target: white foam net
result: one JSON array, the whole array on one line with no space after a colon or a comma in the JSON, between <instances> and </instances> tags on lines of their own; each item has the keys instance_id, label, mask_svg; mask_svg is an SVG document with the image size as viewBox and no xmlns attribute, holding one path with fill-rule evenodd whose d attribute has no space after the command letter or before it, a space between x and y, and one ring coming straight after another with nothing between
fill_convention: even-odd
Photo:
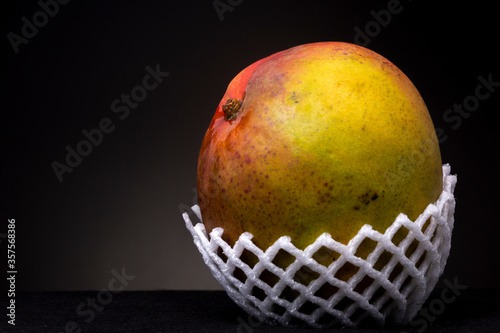
<instances>
[{"instance_id":1,"label":"white foam net","mask_svg":"<svg viewBox=\"0 0 500 333\"><path fill-rule=\"evenodd\" d=\"M415 316L434 287L443 271L449 254L454 220L455 200L453 194L457 179L455 175L450 175L450 167L447 163L443 168L443 190L438 200L428 206L416 220L412 221L402 213L383 234L365 224L346 246L338 242L325 232L303 251L295 247L288 236L283 236L267 249L261 249L252 242L252 234L243 232L232 248L222 238L223 228L215 228L207 235L198 205L193 206L192 210L200 221L195 226L186 212L183 217L197 247L213 275L235 303L252 316L267 323L279 323L283 325L307 324L314 327L373 325L406 324ZM328 267L318 263L317 258L328 253L335 258ZM356 255L357 249L362 244L374 249L364 258ZM396 234L407 236L397 244L392 241ZM289 263L286 267L278 266L274 262ZM254 260L242 259L250 257Z\"/></svg>"}]
</instances>

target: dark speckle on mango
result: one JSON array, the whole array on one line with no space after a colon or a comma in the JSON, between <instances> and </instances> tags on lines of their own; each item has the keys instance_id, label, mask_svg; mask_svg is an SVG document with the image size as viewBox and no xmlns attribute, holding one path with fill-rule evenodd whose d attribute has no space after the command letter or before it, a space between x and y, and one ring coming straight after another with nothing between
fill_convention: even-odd
<instances>
[{"instance_id":1,"label":"dark speckle on mango","mask_svg":"<svg viewBox=\"0 0 500 333\"><path fill-rule=\"evenodd\" d=\"M363 204L366 205L368 205L371 201L375 201L378 197L377 191L369 190L365 192L357 197L358 201Z\"/></svg>"}]
</instances>

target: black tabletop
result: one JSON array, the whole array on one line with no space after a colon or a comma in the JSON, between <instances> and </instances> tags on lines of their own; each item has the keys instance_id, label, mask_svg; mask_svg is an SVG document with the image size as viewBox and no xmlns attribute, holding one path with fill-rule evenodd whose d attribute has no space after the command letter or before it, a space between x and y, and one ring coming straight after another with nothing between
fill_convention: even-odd
<instances>
[{"instance_id":1,"label":"black tabletop","mask_svg":"<svg viewBox=\"0 0 500 333\"><path fill-rule=\"evenodd\" d=\"M15 299L15 326L8 324L9 317L3 316L0 332L172 332L294 332L335 331L334 329L320 330L304 327L283 327L264 324L249 316L233 303L224 291L126 291L115 293L104 291L51 292L18 292ZM424 310L408 326L387 328L340 329L344 332L380 332L384 331L405 332L500 332L500 290L463 290L452 301L448 294L444 300L442 290L438 289L433 292L424 306ZM5 310L7 305L3 299L0 307Z\"/></svg>"}]
</instances>

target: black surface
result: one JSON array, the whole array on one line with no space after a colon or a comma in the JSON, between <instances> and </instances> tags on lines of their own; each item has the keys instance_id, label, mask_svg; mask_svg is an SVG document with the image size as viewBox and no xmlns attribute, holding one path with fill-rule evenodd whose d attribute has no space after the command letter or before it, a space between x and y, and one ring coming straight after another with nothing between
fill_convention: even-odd
<instances>
[{"instance_id":1,"label":"black surface","mask_svg":"<svg viewBox=\"0 0 500 333\"><path fill-rule=\"evenodd\" d=\"M335 331L335 329L321 330L304 327L288 328L263 324L251 318L234 304L223 291L126 291L114 294L108 301L102 292L100 296L97 290L84 292L24 292L17 295L16 302L16 323L15 330L2 319L0 331L27 332L64 332L68 328L67 332L98 332L296 332ZM494 332L500 331L500 290L460 290L456 299L440 309L441 289L437 289L431 295L423 308L432 309L429 313L430 320L425 320L423 316L417 316L412 325L382 329L339 329L344 332L380 332L384 331L403 332ZM97 305L94 311L89 304L89 300L98 298L103 299L103 305ZM2 300L1 308L5 309L6 304Z\"/></svg>"}]
</instances>

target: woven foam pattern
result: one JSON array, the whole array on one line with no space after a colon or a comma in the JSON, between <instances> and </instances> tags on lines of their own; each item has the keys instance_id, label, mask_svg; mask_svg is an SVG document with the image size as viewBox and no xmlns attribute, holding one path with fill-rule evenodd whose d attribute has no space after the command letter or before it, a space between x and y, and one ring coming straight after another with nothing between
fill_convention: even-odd
<instances>
[{"instance_id":1,"label":"woven foam pattern","mask_svg":"<svg viewBox=\"0 0 500 333\"><path fill-rule=\"evenodd\" d=\"M450 166L446 164L443 168L443 190L438 200L432 204L413 222L405 214L400 214L384 234L365 224L347 245L337 242L326 232L303 251L295 247L288 236L283 236L266 250L259 249L252 241L253 234L243 232L232 248L222 238L223 228L214 228L208 237L203 222L193 225L188 214L184 212L183 217L197 247L213 275L234 301L249 314L265 322L285 325L306 324L315 327L373 325L406 324L414 317L436 284L443 271L449 254L454 220L455 200L453 194L457 178L450 174ZM333 258L328 267L318 263L317 259L326 254ZM372 249L369 255L361 257L356 254L359 246ZM201 222L202 220L199 208L196 204L191 208ZM288 263L286 267L277 266L274 262ZM400 239L405 236L397 245L392 239Z\"/></svg>"}]
</instances>

